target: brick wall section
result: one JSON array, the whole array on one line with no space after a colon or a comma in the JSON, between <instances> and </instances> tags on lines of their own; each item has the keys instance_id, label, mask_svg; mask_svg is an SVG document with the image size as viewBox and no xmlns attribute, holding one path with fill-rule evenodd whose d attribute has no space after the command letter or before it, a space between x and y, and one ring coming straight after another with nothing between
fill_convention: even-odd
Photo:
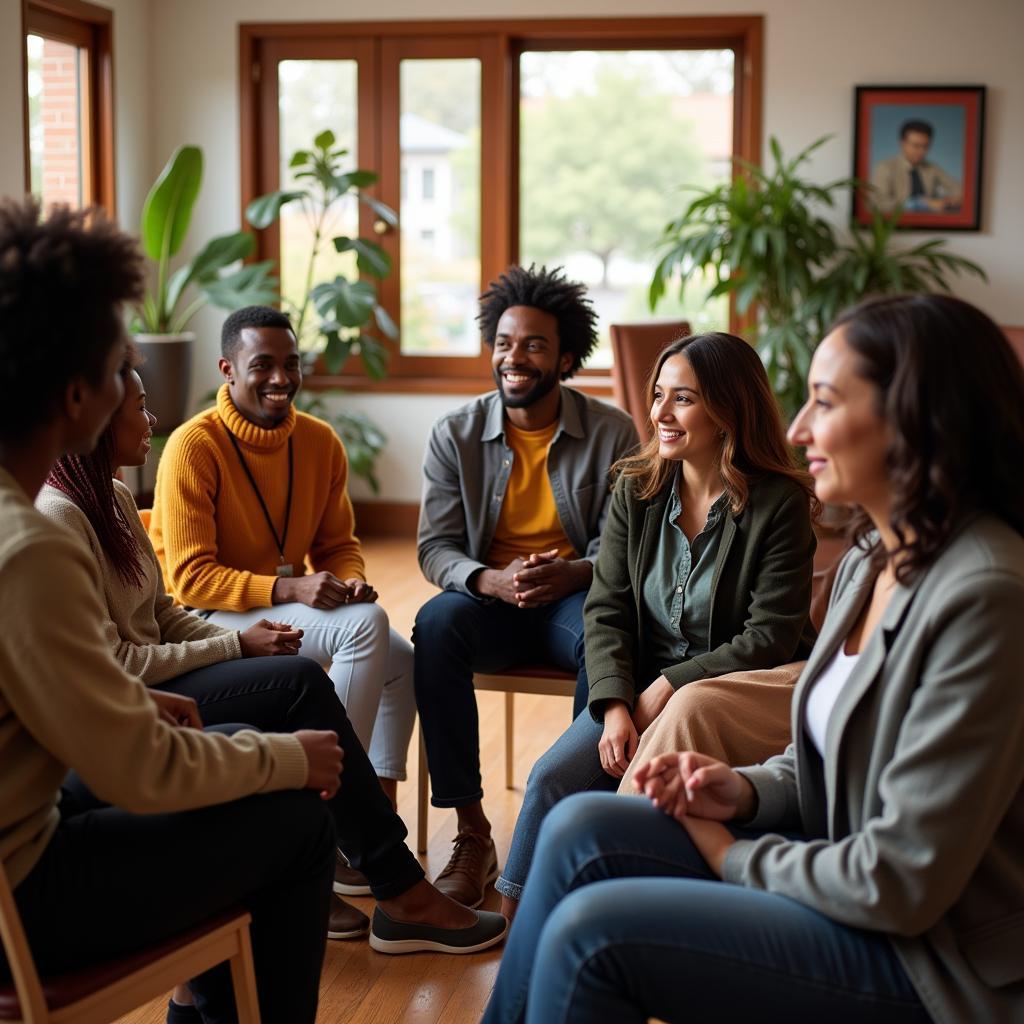
<instances>
[{"instance_id":1,"label":"brick wall section","mask_svg":"<svg viewBox=\"0 0 1024 1024\"><path fill-rule=\"evenodd\" d=\"M80 206L80 150L78 108L79 82L75 47L47 38L44 42L42 65L43 88L41 98L41 117L43 128L42 196L45 206L57 202Z\"/></svg>"}]
</instances>

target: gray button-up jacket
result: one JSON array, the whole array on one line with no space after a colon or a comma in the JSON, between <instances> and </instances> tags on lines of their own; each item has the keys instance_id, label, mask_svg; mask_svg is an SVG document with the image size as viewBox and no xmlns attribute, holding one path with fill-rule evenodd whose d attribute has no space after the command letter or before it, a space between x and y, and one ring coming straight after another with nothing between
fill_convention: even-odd
<instances>
[{"instance_id":1,"label":"gray button-up jacket","mask_svg":"<svg viewBox=\"0 0 1024 1024\"><path fill-rule=\"evenodd\" d=\"M491 544L511 472L514 455L504 436L504 408L496 390L441 417L432 428L424 460L424 486L418 530L418 560L425 577L440 588L468 593L467 579L487 566L483 561ZM609 470L613 463L639 443L632 419L618 408L562 385L559 424L550 447L546 466L559 518L568 539L582 557L595 560L610 495Z\"/></svg>"}]
</instances>

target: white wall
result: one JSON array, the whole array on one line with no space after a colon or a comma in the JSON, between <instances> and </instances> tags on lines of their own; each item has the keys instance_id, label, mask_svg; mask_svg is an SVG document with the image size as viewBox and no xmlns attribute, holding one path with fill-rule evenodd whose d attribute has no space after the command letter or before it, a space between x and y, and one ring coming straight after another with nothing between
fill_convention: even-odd
<instances>
[{"instance_id":1,"label":"white wall","mask_svg":"<svg viewBox=\"0 0 1024 1024\"><path fill-rule=\"evenodd\" d=\"M435 0L428 13L431 18L739 14L762 13L766 17L764 127L792 153L824 132L836 132L836 139L818 156L811 171L823 180L848 175L851 166L853 85L858 84L987 84L983 232L952 235L954 249L985 266L991 284L964 280L959 291L1003 323L1024 323L1024 170L1024 66L1019 55L1024 32L1024 4L1018 0L862 0L713 0L524 0ZM238 25L240 21L418 19L427 14L419 0L379 0L371 7L342 0L175 0L105 0L116 12L117 101L119 209L126 223L133 224L148 182L178 143L195 142L205 149L206 175L196 214L193 242L238 226L240 198L238 96ZM375 417L392 438L381 472L385 500L417 500L419 489L418 463L425 431L435 416L464 400L456 396L351 395L345 401ZM10 38L18 23L17 0L0 0L0 128L9 144L0 151L0 192L21 191L20 41ZM201 338L196 395L215 382L216 342L222 315L206 311L195 322Z\"/></svg>"}]
</instances>

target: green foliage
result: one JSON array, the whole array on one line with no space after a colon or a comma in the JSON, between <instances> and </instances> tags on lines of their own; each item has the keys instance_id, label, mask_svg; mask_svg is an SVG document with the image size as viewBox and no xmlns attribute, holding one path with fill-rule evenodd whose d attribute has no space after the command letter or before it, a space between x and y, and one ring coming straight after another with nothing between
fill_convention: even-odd
<instances>
[{"instance_id":1,"label":"green foliage","mask_svg":"<svg viewBox=\"0 0 1024 1024\"><path fill-rule=\"evenodd\" d=\"M154 290L146 295L136 314L133 330L148 333L181 333L196 313L206 302L228 310L277 300L277 290L269 274L271 262L265 262L243 266L233 272L222 273L231 265L249 256L254 246L253 236L245 231L215 237L188 263L170 273L170 259L180 250L189 228L193 209L201 185L203 160L201 150L195 146L181 146L171 157L146 198L141 217L141 239L145 253L156 262L156 278ZM185 292L191 285L200 294L179 313Z\"/></svg>"},{"instance_id":2,"label":"green foliage","mask_svg":"<svg viewBox=\"0 0 1024 1024\"><path fill-rule=\"evenodd\" d=\"M288 306L309 372L321 355L329 373L339 373L350 356L358 356L369 378L385 378L390 351L370 330L376 329L391 338L397 337L397 327L379 303L376 285L365 277L384 279L392 270L392 260L382 247L368 239L340 235L327 239L331 213L353 198L371 207L377 216L392 225L398 224L394 210L361 190L375 183L377 175L366 170L343 170L347 149L336 147L336 136L330 129L317 133L310 148L300 148L291 154L289 165L300 188L281 190L254 199L246 208L246 218L255 228L266 228L279 218L284 207L298 203L310 223L312 239L302 291ZM322 398L330 392L303 396L299 406L331 421L347 447L352 472L366 480L376 493L378 486L373 466L387 438L362 413L331 413ZM337 253L354 252L361 279L351 280L340 274L327 281L315 281L318 256L328 240Z\"/></svg>"},{"instance_id":3,"label":"green foliage","mask_svg":"<svg viewBox=\"0 0 1024 1024\"><path fill-rule=\"evenodd\" d=\"M701 162L691 123L673 113L671 96L656 89L648 73L602 65L596 73L594 90L566 96L549 96L541 103L523 105L522 135L523 251L539 263L561 261L567 251L585 250L600 258L607 278L608 262L615 251L633 258L647 257L652 239L672 211L674 185L681 179L694 179Z\"/></svg>"},{"instance_id":4,"label":"green foliage","mask_svg":"<svg viewBox=\"0 0 1024 1024\"><path fill-rule=\"evenodd\" d=\"M823 136L787 162L775 137L769 141L775 169L769 171L740 160L733 181L710 189L695 189L696 195L682 214L664 227L659 245L662 254L649 287L649 305L652 310L672 287L682 292L691 277L702 272L714 277L708 296L733 295L739 315L755 311L754 339L784 413L792 417L799 408L814 348L838 312L867 295L950 290L949 276L968 272L985 279L984 271L974 262L945 251L946 240L934 240L911 247L893 247L892 238L901 210L888 215L873 209L871 226L865 230L853 227L848 240L842 240L823 214L862 182L843 178L821 186L801 177L801 167L831 136Z\"/></svg>"}]
</instances>

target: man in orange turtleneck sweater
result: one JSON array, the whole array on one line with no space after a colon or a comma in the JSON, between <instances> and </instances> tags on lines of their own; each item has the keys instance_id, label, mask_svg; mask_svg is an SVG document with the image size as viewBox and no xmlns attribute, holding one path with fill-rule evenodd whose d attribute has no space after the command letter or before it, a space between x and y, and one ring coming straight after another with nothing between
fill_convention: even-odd
<instances>
[{"instance_id":1,"label":"man in orange turtleneck sweater","mask_svg":"<svg viewBox=\"0 0 1024 1024\"><path fill-rule=\"evenodd\" d=\"M405 779L405 759L415 718L411 645L392 630L367 581L347 486L348 464L343 445L331 425L294 409L293 401L303 379L296 339L287 316L269 307L249 307L231 314L223 325L220 369L226 380L218 392L216 404L172 432L159 465L150 531L169 591L185 605L208 610L210 621L239 631L260 620L274 604L273 617L304 631L301 654L330 665L329 675L385 789L394 802L398 779ZM342 865L336 891L363 893L363 880L347 878Z\"/></svg>"}]
</instances>

